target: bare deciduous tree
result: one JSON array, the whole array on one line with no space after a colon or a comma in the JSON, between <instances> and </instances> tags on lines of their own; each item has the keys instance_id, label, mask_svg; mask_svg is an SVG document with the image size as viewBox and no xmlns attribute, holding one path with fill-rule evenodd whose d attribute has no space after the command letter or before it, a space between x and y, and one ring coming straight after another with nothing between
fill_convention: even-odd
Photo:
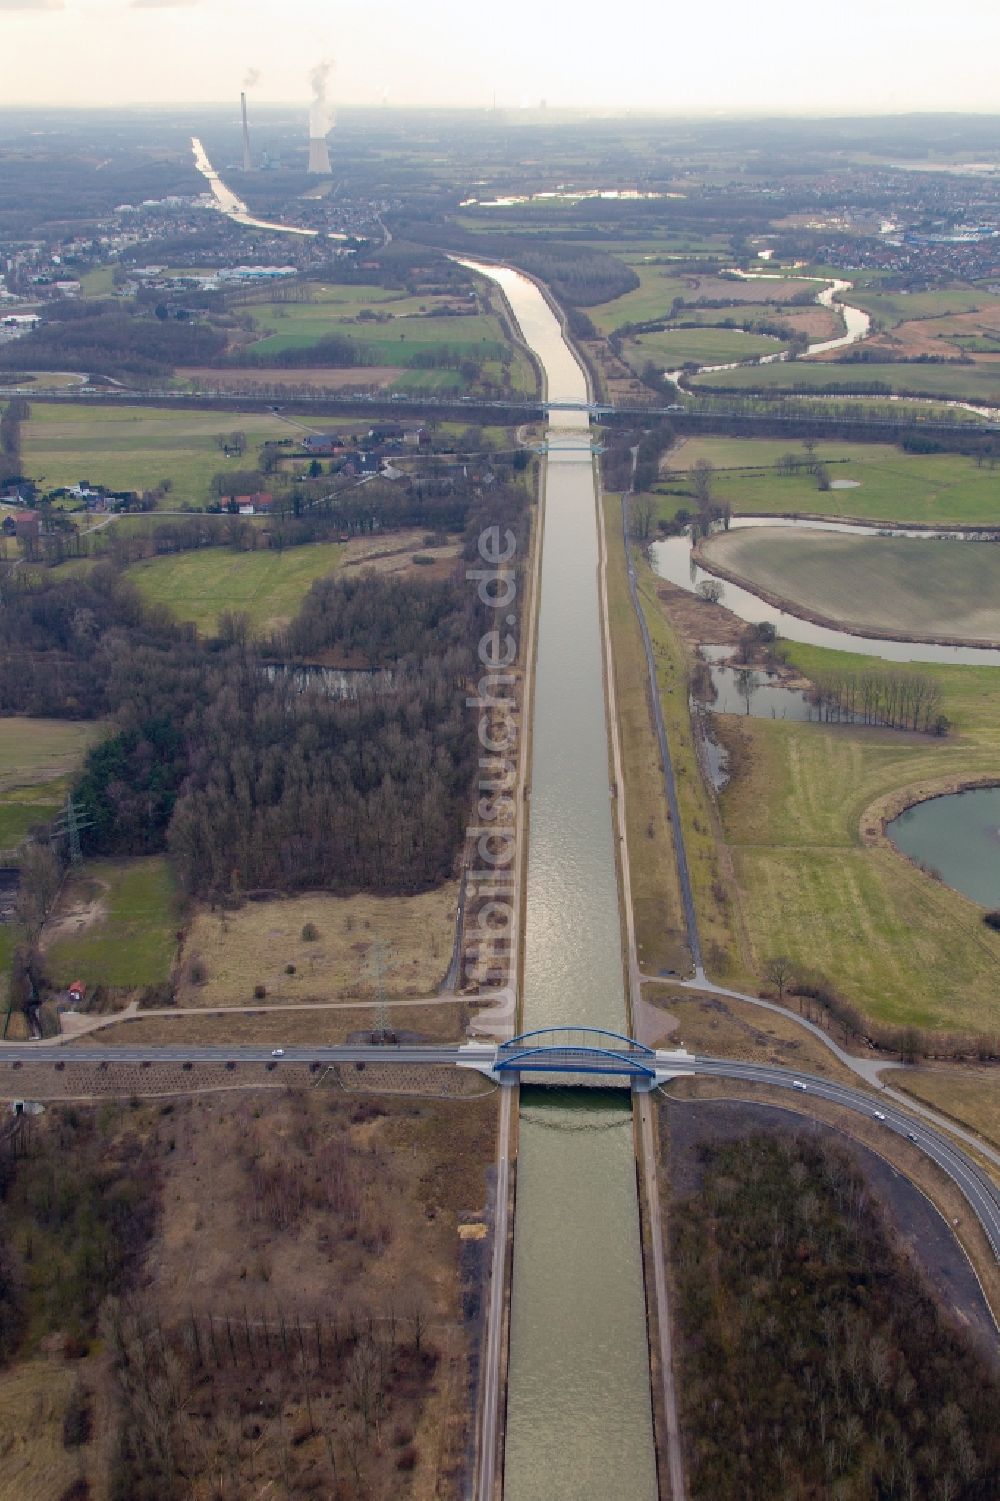
<instances>
[{"instance_id":1,"label":"bare deciduous tree","mask_svg":"<svg viewBox=\"0 0 1000 1501\"><path fill-rule=\"evenodd\" d=\"M764 967L764 974L767 981L777 989L779 1003L783 1004L785 991L794 976L794 966L790 958L780 954L769 957Z\"/></svg>"}]
</instances>

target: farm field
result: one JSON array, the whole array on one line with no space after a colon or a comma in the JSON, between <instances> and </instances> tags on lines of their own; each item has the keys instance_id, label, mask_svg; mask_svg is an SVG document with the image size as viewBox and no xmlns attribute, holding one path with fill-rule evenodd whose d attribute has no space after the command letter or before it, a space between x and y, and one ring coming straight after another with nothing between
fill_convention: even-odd
<instances>
[{"instance_id":1,"label":"farm field","mask_svg":"<svg viewBox=\"0 0 1000 1501\"><path fill-rule=\"evenodd\" d=\"M0 718L0 792L35 784L49 782L72 771L79 765L90 746L104 734L104 726L99 722L91 721L83 722L14 716Z\"/></svg>"},{"instance_id":2,"label":"farm field","mask_svg":"<svg viewBox=\"0 0 1000 1501\"><path fill-rule=\"evenodd\" d=\"M735 514L809 514L933 525L1000 526L1000 493L996 472L963 454L910 455L894 445L819 441L811 457L828 466L831 481L853 481L855 487L821 492L814 475L804 469L792 474L777 474L774 466L789 452L809 458L802 445L778 439L692 438L682 440L665 455L661 498L653 494L661 515L671 517L679 504L691 505L675 493L684 483L683 473L702 459L716 466L711 492L718 501L729 504Z\"/></svg>"},{"instance_id":3,"label":"farm field","mask_svg":"<svg viewBox=\"0 0 1000 1501\"><path fill-rule=\"evenodd\" d=\"M436 370L413 369L402 371L392 383L392 390L403 392L419 392L458 391L464 388L465 383L459 371L442 369ZM525 385L515 382L515 389L521 390L528 389Z\"/></svg>"},{"instance_id":4,"label":"farm field","mask_svg":"<svg viewBox=\"0 0 1000 1501\"><path fill-rule=\"evenodd\" d=\"M33 389L66 389L80 386L86 383L86 377L75 372L47 371L43 370L31 372L18 372L26 378L14 381L14 389L29 398ZM9 381L9 374L4 372L0 377L0 385L7 389Z\"/></svg>"},{"instance_id":5,"label":"farm field","mask_svg":"<svg viewBox=\"0 0 1000 1501\"><path fill-rule=\"evenodd\" d=\"M930 638L1000 641L1000 548L983 543L851 535L761 527L719 533L700 544L705 561L733 573L759 591L788 600L792 606L863 633L868 630Z\"/></svg>"},{"instance_id":6,"label":"farm field","mask_svg":"<svg viewBox=\"0 0 1000 1501\"><path fill-rule=\"evenodd\" d=\"M703 364L741 360L761 355L773 354L787 346L777 338L745 332L739 329L727 329L706 326L698 329L687 328L669 329L661 333L643 334L626 342L626 356L634 367L651 359L663 363L665 368L672 368L688 362Z\"/></svg>"},{"instance_id":7,"label":"farm field","mask_svg":"<svg viewBox=\"0 0 1000 1501\"><path fill-rule=\"evenodd\" d=\"M693 321L700 327L716 327L735 324L739 327L746 321L756 325L778 321L806 334L810 341L832 338L844 332L843 318L839 310L816 305L794 306L784 305L780 310L763 304L749 304L739 308L687 308L680 314L684 322Z\"/></svg>"},{"instance_id":8,"label":"farm field","mask_svg":"<svg viewBox=\"0 0 1000 1501\"><path fill-rule=\"evenodd\" d=\"M679 275L669 266L650 266L641 264L632 265L641 281L640 287L608 302L586 309L594 325L603 333L610 333L626 324L640 323L667 317L675 298L680 298L687 304L695 304L699 299L731 301L740 305L787 302L798 294L820 290L810 282L793 278L756 281L722 278L716 275ZM734 317L740 309L729 309Z\"/></svg>"},{"instance_id":9,"label":"farm field","mask_svg":"<svg viewBox=\"0 0 1000 1501\"><path fill-rule=\"evenodd\" d=\"M115 489L153 489L168 479L172 485L167 504L171 509L204 505L210 498L210 482L215 473L248 468L255 448L267 439L287 438L291 430L278 416L260 413L200 412L151 407L108 408L83 406L47 406L36 403L24 428L22 443L25 467L32 478L47 487L66 486L85 480ZM218 445L218 437L238 429L245 432L248 452L241 458L227 458Z\"/></svg>"},{"instance_id":10,"label":"farm field","mask_svg":"<svg viewBox=\"0 0 1000 1501\"><path fill-rule=\"evenodd\" d=\"M103 298L112 297L114 290L114 268L110 266L101 266L85 273L81 280L81 293L84 298Z\"/></svg>"},{"instance_id":11,"label":"farm field","mask_svg":"<svg viewBox=\"0 0 1000 1501\"><path fill-rule=\"evenodd\" d=\"M250 903L236 911L219 914L202 909L194 916L183 946L180 1003L185 1006L223 1006L252 1003L256 986L265 985L268 1003L374 997L375 944L382 942L382 982L389 997L426 996L436 992L450 964L459 884L452 882L413 897L335 896L320 891L279 900ZM192 959L198 958L205 977L194 984L190 971ZM303 940L302 931L311 924L317 937Z\"/></svg>"},{"instance_id":12,"label":"farm field","mask_svg":"<svg viewBox=\"0 0 1000 1501\"><path fill-rule=\"evenodd\" d=\"M270 368L249 367L220 369L216 367L179 367L175 373L178 381L195 389L247 389L265 387L268 393L275 386L326 389L382 388L395 382L404 372L401 366L369 366L338 369L323 367L276 367Z\"/></svg>"},{"instance_id":13,"label":"farm field","mask_svg":"<svg viewBox=\"0 0 1000 1501\"><path fill-rule=\"evenodd\" d=\"M11 851L22 842L33 826L50 822L63 806L67 787L67 778L57 778L52 781L0 791L0 851Z\"/></svg>"},{"instance_id":14,"label":"farm field","mask_svg":"<svg viewBox=\"0 0 1000 1501\"><path fill-rule=\"evenodd\" d=\"M835 394L854 391L878 383L886 389L899 393L971 401L993 405L1000 404L1000 365L970 365L803 361L799 361L702 374L692 379L694 389L714 389L786 391L805 390Z\"/></svg>"},{"instance_id":15,"label":"farm field","mask_svg":"<svg viewBox=\"0 0 1000 1501\"><path fill-rule=\"evenodd\" d=\"M253 627L262 631L285 624L293 617L313 581L335 571L344 549L338 543L315 543L300 547L237 553L221 546L145 560L130 567L127 575L148 602L166 605L179 620L193 622L202 635L214 635L222 611L237 611L247 614Z\"/></svg>"},{"instance_id":16,"label":"farm field","mask_svg":"<svg viewBox=\"0 0 1000 1501\"><path fill-rule=\"evenodd\" d=\"M510 371L514 390L534 391L536 375L518 348L511 349L499 320L490 313L458 311L468 303L464 300L405 297L378 288L335 288L307 303L254 304L250 310L261 337L249 347L256 357L277 356L290 350L309 349L329 335L343 335L367 348L377 373L397 368L405 372L392 381L395 389L460 389L467 383L458 370L409 370L415 359L448 351L485 360L484 372L492 379L500 379L504 352L513 353ZM346 383L365 383L369 366L359 366L337 374ZM297 371L292 367L284 372L284 381L295 382ZM435 307L452 309L435 314ZM362 317L365 312L379 316Z\"/></svg>"},{"instance_id":17,"label":"farm field","mask_svg":"<svg viewBox=\"0 0 1000 1501\"><path fill-rule=\"evenodd\" d=\"M498 359L504 344L502 332L496 319L483 315L457 315L445 317L424 316L393 319L388 322L306 318L283 321L278 331L268 333L250 347L256 356L313 346L330 333L347 335L376 353L378 363L385 365L407 365L414 354L434 351L442 346L476 349ZM303 310L312 314L315 310L306 306Z\"/></svg>"},{"instance_id":18,"label":"farm field","mask_svg":"<svg viewBox=\"0 0 1000 1501\"><path fill-rule=\"evenodd\" d=\"M394 290L371 286L318 285L313 283L308 286L309 301L249 302L245 307L260 330L269 333L307 333L318 329L317 337L336 330L346 321L356 320L362 312L393 317L417 315L443 305L459 306L460 299L440 299L433 297L412 297ZM362 320L361 327L367 326L370 319ZM381 326L371 319L371 327Z\"/></svg>"},{"instance_id":19,"label":"farm field","mask_svg":"<svg viewBox=\"0 0 1000 1501\"><path fill-rule=\"evenodd\" d=\"M871 314L873 318L889 327L913 320L932 320L975 311L1000 313L1000 298L983 289L971 288L957 288L921 293L895 293L876 290L852 290L846 299Z\"/></svg>"},{"instance_id":20,"label":"farm field","mask_svg":"<svg viewBox=\"0 0 1000 1501\"><path fill-rule=\"evenodd\" d=\"M67 882L42 932L42 946L52 981L62 987L81 977L91 990L97 984L118 987L152 986L167 981L176 953L178 920L176 888L164 857L155 856L126 860L89 860L76 869Z\"/></svg>"},{"instance_id":21,"label":"farm field","mask_svg":"<svg viewBox=\"0 0 1000 1501\"><path fill-rule=\"evenodd\" d=\"M862 815L881 799L910 787L925 793L968 779L995 776L1000 742L1000 669L985 667L942 667L911 664L906 671L928 676L942 687L943 708L954 726L944 740L852 726L717 716L720 733L731 749L734 776L719 798L726 857L732 868L740 916L758 973L772 954L788 954L799 973L821 977L876 1021L942 1030L993 1031L996 1025L995 994L1000 938L982 924L980 908L898 856L883 840L861 834ZM806 675L821 670L871 670L871 659L786 643L785 656Z\"/></svg>"}]
</instances>

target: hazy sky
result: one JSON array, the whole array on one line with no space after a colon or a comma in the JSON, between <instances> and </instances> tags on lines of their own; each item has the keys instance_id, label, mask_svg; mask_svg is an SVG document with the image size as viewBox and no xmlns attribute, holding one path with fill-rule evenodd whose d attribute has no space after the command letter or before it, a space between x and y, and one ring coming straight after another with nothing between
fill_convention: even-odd
<instances>
[{"instance_id":1,"label":"hazy sky","mask_svg":"<svg viewBox=\"0 0 1000 1501\"><path fill-rule=\"evenodd\" d=\"M329 97L347 103L487 105L495 89L498 103L648 108L676 111L888 111L918 108L1000 111L1000 3L996 0L844 0L827 8L784 0L755 4L715 0L684 6L677 0L575 0L507 0L502 6L447 0L114 0L0 0L0 104L214 101L235 96L248 69L261 71L255 93L262 101L308 100L308 73L323 58L335 59Z\"/></svg>"}]
</instances>

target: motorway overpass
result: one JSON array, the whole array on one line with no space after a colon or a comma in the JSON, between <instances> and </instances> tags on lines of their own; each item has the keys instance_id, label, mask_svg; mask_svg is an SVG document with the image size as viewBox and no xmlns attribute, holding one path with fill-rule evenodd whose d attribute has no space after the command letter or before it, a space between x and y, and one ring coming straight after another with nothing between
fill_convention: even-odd
<instances>
[{"instance_id":1,"label":"motorway overpass","mask_svg":"<svg viewBox=\"0 0 1000 1501\"><path fill-rule=\"evenodd\" d=\"M354 1044L276 1049L246 1046L212 1047L182 1044L156 1047L131 1046L0 1044L0 1081L28 1063L63 1070L127 1064L151 1067L158 1064L231 1066L252 1065L288 1066L389 1065L412 1067L456 1066L474 1069L500 1082L514 1083L523 1075L548 1083L584 1081L592 1086L651 1088L677 1077L708 1077L786 1089L805 1105L812 1096L878 1121L880 1129L911 1141L943 1170L959 1188L982 1227L996 1256L1000 1261L1000 1187L950 1136L875 1094L819 1076L769 1065L695 1055L682 1050L652 1050L630 1039L604 1033L607 1045L595 1039L592 1029L558 1029L564 1035L543 1039L541 1034L527 1034L503 1044Z\"/></svg>"},{"instance_id":2,"label":"motorway overpass","mask_svg":"<svg viewBox=\"0 0 1000 1501\"><path fill-rule=\"evenodd\" d=\"M863 400L844 396L841 401L857 400L857 412L828 416L814 409L823 392L813 397L813 410L799 413L788 409L796 397L786 395L773 399L773 411L762 409L765 398L751 411L747 402L704 397L693 404L668 403L544 402L539 398L521 396L493 399L437 396L419 393L355 394L331 390L284 394L277 390L259 395L222 388L190 392L162 388L70 387L26 391L32 402L102 406L155 405L240 411L292 411L321 417L352 412L371 417L421 417L511 425L534 421L550 421L557 427L560 412L586 412L597 422L645 425L667 419L680 431L774 432L801 435L832 436L846 430L862 439L869 431L874 442L917 431L929 437L963 442L1000 435L1000 422L972 422L920 416L911 408L903 408L898 415L866 414ZM885 402L888 398L872 394L870 400Z\"/></svg>"}]
</instances>

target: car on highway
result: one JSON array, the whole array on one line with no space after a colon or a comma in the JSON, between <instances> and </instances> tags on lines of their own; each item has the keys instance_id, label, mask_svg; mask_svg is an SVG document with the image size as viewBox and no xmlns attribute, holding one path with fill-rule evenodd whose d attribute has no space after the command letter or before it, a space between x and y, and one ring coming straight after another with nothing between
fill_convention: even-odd
<instances>
[{"instance_id":1,"label":"car on highway","mask_svg":"<svg viewBox=\"0 0 1000 1501\"><path fill-rule=\"evenodd\" d=\"M283 1047L279 1047L272 1049L271 1056L276 1058L284 1056L285 1051Z\"/></svg>"},{"instance_id":2,"label":"car on highway","mask_svg":"<svg viewBox=\"0 0 1000 1501\"><path fill-rule=\"evenodd\" d=\"M881 1121L885 1121L886 1117L884 1113L877 1110L873 1112L874 1119Z\"/></svg>"},{"instance_id":3,"label":"car on highway","mask_svg":"<svg viewBox=\"0 0 1000 1501\"><path fill-rule=\"evenodd\" d=\"M807 1090L807 1085L799 1080L792 1080L792 1087L803 1092Z\"/></svg>"}]
</instances>

